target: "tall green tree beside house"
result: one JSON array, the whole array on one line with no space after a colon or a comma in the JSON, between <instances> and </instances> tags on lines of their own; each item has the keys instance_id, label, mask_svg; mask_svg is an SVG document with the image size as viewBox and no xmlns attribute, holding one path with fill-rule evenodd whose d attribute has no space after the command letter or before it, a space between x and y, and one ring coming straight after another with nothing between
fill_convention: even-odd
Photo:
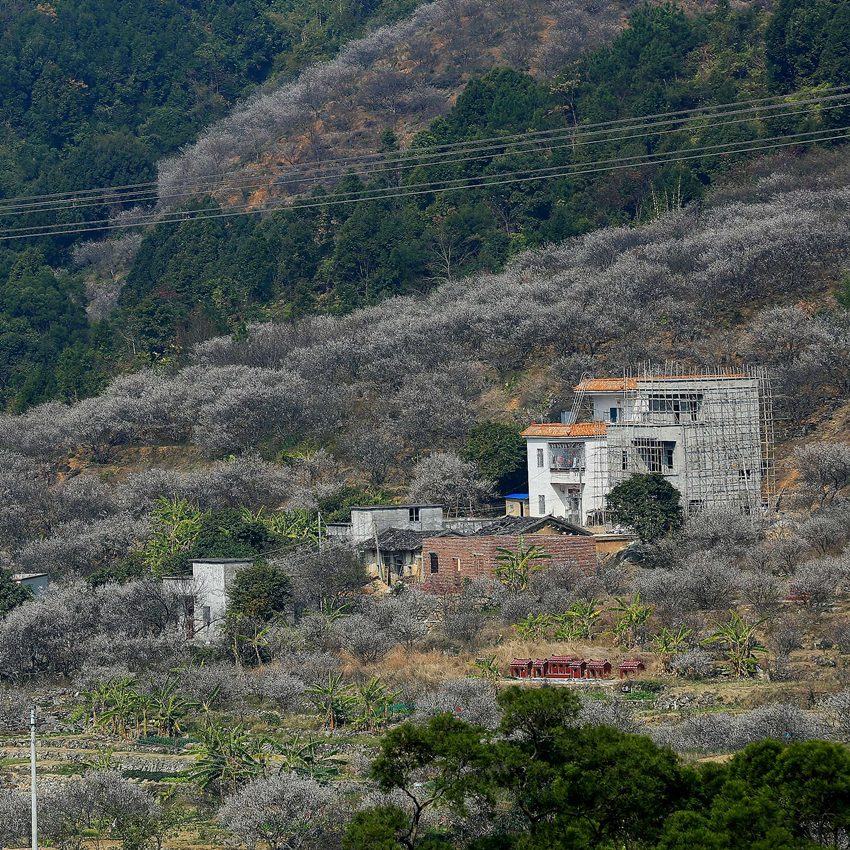
<instances>
[{"instance_id":1,"label":"tall green tree beside house","mask_svg":"<svg viewBox=\"0 0 850 850\"><path fill-rule=\"evenodd\" d=\"M12 580L12 573L0 567L0 618L4 617L8 613L15 608L32 598L33 594L29 587L24 586L19 582Z\"/></svg>"},{"instance_id":2,"label":"tall green tree beside house","mask_svg":"<svg viewBox=\"0 0 850 850\"><path fill-rule=\"evenodd\" d=\"M630 527L642 541L647 542L655 540L681 528L683 524L683 514L679 491L659 473L639 473L618 484L609 492L606 498L607 509L612 522Z\"/></svg>"},{"instance_id":3,"label":"tall green tree beside house","mask_svg":"<svg viewBox=\"0 0 850 850\"><path fill-rule=\"evenodd\" d=\"M492 420L488 420L475 425L469 432L461 453L463 458L476 464L481 474L493 481L499 492L506 493L526 484L526 444L519 427L513 424Z\"/></svg>"}]
</instances>

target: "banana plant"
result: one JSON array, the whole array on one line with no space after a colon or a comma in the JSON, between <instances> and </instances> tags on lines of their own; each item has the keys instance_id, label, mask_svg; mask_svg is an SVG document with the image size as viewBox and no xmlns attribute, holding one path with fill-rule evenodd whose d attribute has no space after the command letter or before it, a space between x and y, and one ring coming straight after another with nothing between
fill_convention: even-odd
<instances>
[{"instance_id":1,"label":"banana plant","mask_svg":"<svg viewBox=\"0 0 850 850\"><path fill-rule=\"evenodd\" d=\"M100 717L101 713L107 710L109 694L110 694L113 680L97 682L91 691L86 691L79 694L85 699L84 714L88 722L95 726L99 725Z\"/></svg>"},{"instance_id":2,"label":"banana plant","mask_svg":"<svg viewBox=\"0 0 850 850\"><path fill-rule=\"evenodd\" d=\"M114 756L114 747L109 746L98 750L95 756L89 761L84 764L89 770L96 771L106 771L118 769L119 764Z\"/></svg>"},{"instance_id":3,"label":"banana plant","mask_svg":"<svg viewBox=\"0 0 850 850\"><path fill-rule=\"evenodd\" d=\"M758 640L756 634L757 629L765 622L767 618L763 618L752 624L748 623L734 610L730 609L730 620L726 623L714 622L716 630L710 637L702 641L704 645L719 643L723 646L726 656L734 675L739 678L753 675L757 667L756 653L767 653L766 649Z\"/></svg>"},{"instance_id":4,"label":"banana plant","mask_svg":"<svg viewBox=\"0 0 850 850\"><path fill-rule=\"evenodd\" d=\"M524 619L515 624L513 628L517 631L518 636L523 640L538 641L545 639L552 625L552 617L546 613L537 615L529 615Z\"/></svg>"},{"instance_id":5,"label":"banana plant","mask_svg":"<svg viewBox=\"0 0 850 850\"><path fill-rule=\"evenodd\" d=\"M201 739L194 766L187 773L187 777L196 783L201 790L216 789L220 799L239 785L261 776L265 770L267 755L263 750L263 740L254 738L243 731L241 724L231 727L224 727L211 724L201 730Z\"/></svg>"},{"instance_id":6,"label":"banana plant","mask_svg":"<svg viewBox=\"0 0 850 850\"><path fill-rule=\"evenodd\" d=\"M577 601L572 603L567 611L554 617L559 626L554 633L555 638L559 640L591 640L594 636L595 631L601 612L598 608L599 600L592 599L588 601Z\"/></svg>"},{"instance_id":7,"label":"banana plant","mask_svg":"<svg viewBox=\"0 0 850 850\"><path fill-rule=\"evenodd\" d=\"M171 737L182 731L181 724L190 707L190 703L175 693L178 680L170 678L161 686L154 688L151 695L153 716L159 727L159 733L165 737Z\"/></svg>"},{"instance_id":8,"label":"banana plant","mask_svg":"<svg viewBox=\"0 0 850 850\"><path fill-rule=\"evenodd\" d=\"M274 749L283 757L280 772L292 772L322 782L327 782L339 776L341 767L335 757L341 752L337 749L325 749L321 742L309 736L306 742L302 741L301 737L297 735L294 739L280 744L274 743Z\"/></svg>"},{"instance_id":9,"label":"banana plant","mask_svg":"<svg viewBox=\"0 0 850 850\"><path fill-rule=\"evenodd\" d=\"M191 549L200 530L203 514L195 504L186 499L168 499L160 495L151 514L152 535L145 546L145 561L154 574L162 574L163 570L169 569L173 556L187 552Z\"/></svg>"},{"instance_id":10,"label":"banana plant","mask_svg":"<svg viewBox=\"0 0 850 850\"><path fill-rule=\"evenodd\" d=\"M137 695L135 688L136 680L132 675L125 677L116 677L110 680L110 686L106 696L106 709L99 718L99 725L105 728L108 724L113 734L127 738L129 725L135 717L135 702Z\"/></svg>"},{"instance_id":11,"label":"banana plant","mask_svg":"<svg viewBox=\"0 0 850 850\"><path fill-rule=\"evenodd\" d=\"M496 682L501 680L502 676L498 668L495 655L489 655L479 658L469 664L479 671L473 675L473 678L479 678L486 679L492 682Z\"/></svg>"},{"instance_id":12,"label":"banana plant","mask_svg":"<svg viewBox=\"0 0 850 850\"><path fill-rule=\"evenodd\" d=\"M136 719L136 734L147 737L148 733L148 725L151 718L154 715L156 703L154 698L151 694L143 693L136 693L133 705Z\"/></svg>"},{"instance_id":13,"label":"banana plant","mask_svg":"<svg viewBox=\"0 0 850 850\"><path fill-rule=\"evenodd\" d=\"M680 652L687 644L687 638L692 634L692 629L687 629L684 625L680 625L677 631L672 631L663 626L659 632L652 636L652 651L662 664L667 671L671 656Z\"/></svg>"},{"instance_id":14,"label":"banana plant","mask_svg":"<svg viewBox=\"0 0 850 850\"><path fill-rule=\"evenodd\" d=\"M652 606L640 604L640 592L637 592L633 601L627 602L615 596L616 605L607 610L614 614L615 625L613 631L609 633L613 635L618 643L622 643L626 648L630 649L639 645L644 634L644 628L652 613Z\"/></svg>"},{"instance_id":15,"label":"banana plant","mask_svg":"<svg viewBox=\"0 0 850 850\"><path fill-rule=\"evenodd\" d=\"M544 569L548 565L540 562L548 560L552 557L537 545L526 549L522 535L518 537L516 552L506 548L497 549L497 565L495 569L496 578L511 592L517 593L527 590L532 572Z\"/></svg>"},{"instance_id":16,"label":"banana plant","mask_svg":"<svg viewBox=\"0 0 850 850\"><path fill-rule=\"evenodd\" d=\"M324 726L331 729L347 722L350 717L351 710L358 699L352 693L351 685L343 684L343 674L336 674L328 673L328 685L316 685L306 690L306 694L320 714Z\"/></svg>"},{"instance_id":17,"label":"banana plant","mask_svg":"<svg viewBox=\"0 0 850 850\"><path fill-rule=\"evenodd\" d=\"M390 708L398 699L400 692L390 692L385 683L378 677L372 677L369 681L358 687L356 691L356 699L361 712L360 716L356 722L365 724L371 732L375 732L379 726L387 722Z\"/></svg>"},{"instance_id":18,"label":"banana plant","mask_svg":"<svg viewBox=\"0 0 850 850\"><path fill-rule=\"evenodd\" d=\"M261 650L267 648L270 642L269 638L273 624L270 624L261 629L256 629L253 636L238 634L234 636L234 641L240 640L253 649L257 662L258 667L262 670L263 664Z\"/></svg>"}]
</instances>

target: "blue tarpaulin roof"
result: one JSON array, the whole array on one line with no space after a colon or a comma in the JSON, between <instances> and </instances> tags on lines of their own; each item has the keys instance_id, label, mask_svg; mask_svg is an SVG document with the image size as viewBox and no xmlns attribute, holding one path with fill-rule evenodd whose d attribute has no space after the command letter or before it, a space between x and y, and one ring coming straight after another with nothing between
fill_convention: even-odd
<instances>
[{"instance_id":1,"label":"blue tarpaulin roof","mask_svg":"<svg viewBox=\"0 0 850 850\"><path fill-rule=\"evenodd\" d=\"M516 493L514 494L508 494L503 498L510 499L529 499L529 493Z\"/></svg>"}]
</instances>

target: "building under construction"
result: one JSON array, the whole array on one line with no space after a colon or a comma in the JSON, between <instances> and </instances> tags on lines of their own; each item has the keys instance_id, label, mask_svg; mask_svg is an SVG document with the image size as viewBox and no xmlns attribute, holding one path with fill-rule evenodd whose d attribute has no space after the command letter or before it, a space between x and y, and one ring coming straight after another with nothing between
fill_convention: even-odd
<instances>
[{"instance_id":1,"label":"building under construction","mask_svg":"<svg viewBox=\"0 0 850 850\"><path fill-rule=\"evenodd\" d=\"M756 368L737 373L717 371L703 374L682 374L668 368L656 374L647 367L615 379L584 378L576 388L573 409L563 415L560 424L533 424L523 432L528 444L529 502L531 516L550 514L590 527L609 527L604 498L612 487L636 473L660 473L681 492L683 506L691 515L705 506L737 507L744 513L752 513L771 503L773 492L773 427L770 383L764 371Z\"/></svg>"}]
</instances>

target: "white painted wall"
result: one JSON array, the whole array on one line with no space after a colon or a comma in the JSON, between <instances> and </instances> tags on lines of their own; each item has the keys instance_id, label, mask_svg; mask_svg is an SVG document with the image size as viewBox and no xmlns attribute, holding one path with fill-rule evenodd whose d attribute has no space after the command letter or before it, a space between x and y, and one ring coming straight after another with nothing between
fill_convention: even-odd
<instances>
[{"instance_id":1,"label":"white painted wall","mask_svg":"<svg viewBox=\"0 0 850 850\"><path fill-rule=\"evenodd\" d=\"M635 446L635 440L645 439L674 444L672 469L664 465L660 472L682 495L685 509L691 501L704 505L735 503L754 507L760 504L762 483L758 379L752 378L669 378L662 380L638 380L636 390L588 394L594 421L607 423L607 436L592 438L541 436L527 436L527 455L530 515L552 514L588 525L589 514L604 509L604 498L611 487L635 473L649 471ZM557 470L551 466L552 443L585 443L584 469ZM675 394L685 397L695 394L702 395L701 407L694 416L684 411L666 413L650 406L650 396ZM580 514L577 518L572 508L571 496L580 496ZM538 463L538 450L543 451L543 466ZM616 421L612 421L611 408L617 409ZM626 455L626 469L622 465L623 451Z\"/></svg>"},{"instance_id":2,"label":"white painted wall","mask_svg":"<svg viewBox=\"0 0 850 850\"><path fill-rule=\"evenodd\" d=\"M527 456L529 487L529 507L531 516L554 515L585 525L588 513L601 509L606 491L607 471L607 452L605 437L577 438L545 437L528 437L527 442ZM553 446L561 443L584 444L584 467L576 469L552 469L550 460L554 451ZM538 450L543 450L543 467L538 466ZM574 501L577 497L578 505L574 508ZM541 506L541 495L545 499Z\"/></svg>"},{"instance_id":3,"label":"white painted wall","mask_svg":"<svg viewBox=\"0 0 850 850\"><path fill-rule=\"evenodd\" d=\"M212 559L208 561L193 561L193 590L195 597L195 634L204 639L208 639L223 619L227 605L227 589L238 571L253 564L253 560ZM204 608L209 608L209 626L204 623Z\"/></svg>"}]
</instances>

